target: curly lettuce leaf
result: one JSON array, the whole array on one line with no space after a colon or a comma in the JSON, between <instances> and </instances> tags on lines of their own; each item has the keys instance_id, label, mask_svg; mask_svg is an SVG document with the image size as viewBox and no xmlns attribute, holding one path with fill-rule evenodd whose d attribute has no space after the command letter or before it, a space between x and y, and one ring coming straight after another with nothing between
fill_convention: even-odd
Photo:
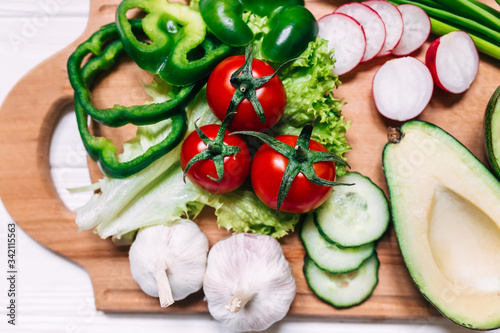
<instances>
[{"instance_id":1,"label":"curly lettuce leaf","mask_svg":"<svg viewBox=\"0 0 500 333\"><path fill-rule=\"evenodd\" d=\"M332 73L334 62L332 58L332 51L328 50L327 40L318 38L309 44L308 48L298 59L287 65L280 75L287 93L287 105L283 118L271 131L275 134L299 134L303 126L317 117L312 137L323 144L330 151L341 157L350 148L346 141L345 134L349 127L350 123L346 122L341 113L342 101L334 98L333 91L340 83L337 76ZM278 224L274 211L266 207L256 196L252 190L246 189L240 189L219 198L221 205L216 211L219 226L239 232L251 232L267 234L276 237L281 237L292 231L299 218L297 214L280 213ZM267 33L266 18L262 18L250 13L246 19L256 36L253 46L255 58L261 58L261 46L262 36ZM337 171L340 177L345 173L345 166L338 166Z\"/></svg>"},{"instance_id":2,"label":"curly lettuce leaf","mask_svg":"<svg viewBox=\"0 0 500 333\"><path fill-rule=\"evenodd\" d=\"M287 134L298 135L303 126L316 118L315 125L312 138L323 144L329 151L339 156L343 156L350 148L344 135L351 125L341 114L341 108L344 103L340 100L335 98L333 92L341 83L337 75L332 73L334 66L333 50L329 50L328 43L325 39L317 37L314 41L310 42L307 49L296 59L285 66L279 75L285 87L287 95L287 106L283 117L280 121L271 131L276 135ZM261 44L263 38L268 32L267 19L250 13L245 13L244 18L254 33L256 37L252 44L254 56L263 60ZM337 173L340 177L345 174L345 166L337 166ZM273 64L276 69L279 64Z\"/></svg>"},{"instance_id":3,"label":"curly lettuce leaf","mask_svg":"<svg viewBox=\"0 0 500 333\"><path fill-rule=\"evenodd\" d=\"M183 183L183 172L180 166L180 145L140 172L126 179L113 179L105 176L99 183L99 190L86 205L77 209L77 223L81 230L93 229L102 238L112 237L116 244L129 244L135 230L146 227L161 224L167 225L182 217L195 218L206 204L214 208L220 226L238 232L249 232L267 234L276 237L281 237L292 231L299 218L298 215L283 213L276 217L274 211L261 203L252 190L243 188L224 195L214 195L196 187L188 180ZM165 121L152 125L139 127L135 137L124 145L123 159L132 158L141 154L150 146L160 141L169 131L170 121ZM219 122L210 111L207 103L205 90L202 90L186 109L189 123L188 134L193 130L196 119L199 126ZM164 101L168 95L169 87L160 81L146 87L148 92L156 102Z\"/></svg>"},{"instance_id":4,"label":"curly lettuce leaf","mask_svg":"<svg viewBox=\"0 0 500 333\"><path fill-rule=\"evenodd\" d=\"M137 229L158 224L168 224L177 219L186 216L192 218L198 214L205 204L214 208L218 225L235 232L249 232L281 237L292 231L299 220L299 215L281 212L277 217L274 211L263 204L248 186L224 195L213 195L196 187L188 181L186 185L182 180L182 171L179 164L180 145L173 150L140 172L126 179L112 179L105 176L99 183L99 193L94 195L86 205L78 209L76 222L81 229L92 229L103 238L111 236L118 241L123 235L127 243ZM280 75L286 89L288 102L283 119L271 130L276 134L298 134L305 123L317 118L313 134L313 138L324 144L328 150L342 156L349 148L345 138L345 133L349 127L341 113L342 101L335 99L332 90L340 83L337 77L331 73L334 63L328 50L326 41L317 38L300 57L288 65ZM143 153L148 147L159 142L167 135L170 128L170 121L166 120L153 125L139 127L136 136L124 146L124 153L118 158L128 160ZM206 101L206 93L203 89L189 105L186 110L189 123L188 133L193 132L196 119L199 126L219 122L211 112ZM156 103L170 98L172 92L171 87L160 80L156 80L153 84L146 86L146 90ZM251 27L258 36L265 34L265 20L252 15L248 19ZM254 55L260 57L260 41L258 37L254 44ZM338 175L345 173L343 167L338 167Z\"/></svg>"},{"instance_id":5,"label":"curly lettuce leaf","mask_svg":"<svg viewBox=\"0 0 500 333\"><path fill-rule=\"evenodd\" d=\"M260 201L251 188L242 187L228 194L220 195L213 201L207 205L214 207L218 225L232 231L239 233L252 233L269 235L276 238L283 237L294 230L294 226L298 223L300 216L295 214L281 212L277 217L275 211L266 206Z\"/></svg>"},{"instance_id":6,"label":"curly lettuce leaf","mask_svg":"<svg viewBox=\"0 0 500 333\"><path fill-rule=\"evenodd\" d=\"M189 182L183 183L181 164L177 161L141 191L139 195L129 202L126 208L107 223L101 223L95 228L95 232L103 238L114 236L119 237L132 231L141 228L162 224L167 225L183 216L189 216L193 207L188 203L200 201L202 197L206 195L204 192Z\"/></svg>"},{"instance_id":7,"label":"curly lettuce leaf","mask_svg":"<svg viewBox=\"0 0 500 333\"><path fill-rule=\"evenodd\" d=\"M331 73L334 67L334 59L331 58L332 52L328 50L327 40L317 37L315 41L310 42L308 49L297 59L284 69L280 76L287 92L287 104L284 116L273 130L276 134L291 134L298 135L305 124L316 118L312 138L320 142L331 152L342 157L350 148L345 137L346 132L350 126L350 122L346 121L341 112L341 108L344 103L334 97L333 91L340 83L338 76ZM337 166L337 172L340 177L345 174L345 166Z\"/></svg>"}]
</instances>

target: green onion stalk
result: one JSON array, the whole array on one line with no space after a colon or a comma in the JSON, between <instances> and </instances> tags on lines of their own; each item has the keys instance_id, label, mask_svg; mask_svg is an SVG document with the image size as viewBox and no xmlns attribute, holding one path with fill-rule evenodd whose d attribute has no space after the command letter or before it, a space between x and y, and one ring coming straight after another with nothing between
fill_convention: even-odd
<instances>
[{"instance_id":1,"label":"green onion stalk","mask_svg":"<svg viewBox=\"0 0 500 333\"><path fill-rule=\"evenodd\" d=\"M472 38L478 50L479 51L496 59L500 60L500 11L476 0L388 0L392 3L397 5L404 4L410 4L415 5L421 8L429 15L432 26L432 33L439 35L443 35L453 31L461 30L467 32Z\"/></svg>"}]
</instances>

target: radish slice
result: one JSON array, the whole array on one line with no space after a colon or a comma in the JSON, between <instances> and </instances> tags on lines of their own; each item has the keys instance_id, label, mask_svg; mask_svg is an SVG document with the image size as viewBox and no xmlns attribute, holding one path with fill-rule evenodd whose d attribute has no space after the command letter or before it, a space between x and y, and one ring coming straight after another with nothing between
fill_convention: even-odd
<instances>
[{"instance_id":1,"label":"radish slice","mask_svg":"<svg viewBox=\"0 0 500 333\"><path fill-rule=\"evenodd\" d=\"M382 115L393 120L404 121L411 119L419 115L429 103L434 87L431 74L428 68L420 61L412 57L405 57L388 61L378 69L373 81L373 95L376 107Z\"/></svg>"},{"instance_id":2,"label":"radish slice","mask_svg":"<svg viewBox=\"0 0 500 333\"><path fill-rule=\"evenodd\" d=\"M384 24L381 18L374 10L369 7L359 3L348 3L336 9L334 13L342 13L352 17L362 25L366 38L366 48L365 53L362 59L362 62L366 62L376 56L380 51L384 45L386 33Z\"/></svg>"},{"instance_id":3,"label":"radish slice","mask_svg":"<svg viewBox=\"0 0 500 333\"><path fill-rule=\"evenodd\" d=\"M385 0L368 0L361 3L371 8L377 12L383 21L386 29L386 37L385 42L381 50L376 56L384 56L390 54L391 52L396 46L400 40L403 34L403 19L401 13L396 6L389 2Z\"/></svg>"},{"instance_id":4,"label":"radish slice","mask_svg":"<svg viewBox=\"0 0 500 333\"><path fill-rule=\"evenodd\" d=\"M478 52L472 39L466 32L460 31L454 31L439 38L432 42L426 54L426 64L429 68L435 83L441 88L446 91L457 94L461 93L467 90L475 79L478 70L479 62Z\"/></svg>"},{"instance_id":5,"label":"radish slice","mask_svg":"<svg viewBox=\"0 0 500 333\"><path fill-rule=\"evenodd\" d=\"M399 56L407 55L420 48L429 36L431 29L431 22L426 12L422 9L416 6L408 4L405 4L397 6L402 15L404 24L403 34L397 46L392 50L392 54Z\"/></svg>"},{"instance_id":6,"label":"radish slice","mask_svg":"<svg viewBox=\"0 0 500 333\"><path fill-rule=\"evenodd\" d=\"M336 59L335 66L333 70L333 74L340 75L347 73L360 63L364 55L366 47L366 40L364 31L360 24L354 19L344 14L338 13L334 13L325 16L318 20L319 29L318 36L327 40L329 49L334 49L333 57Z\"/></svg>"}]
</instances>

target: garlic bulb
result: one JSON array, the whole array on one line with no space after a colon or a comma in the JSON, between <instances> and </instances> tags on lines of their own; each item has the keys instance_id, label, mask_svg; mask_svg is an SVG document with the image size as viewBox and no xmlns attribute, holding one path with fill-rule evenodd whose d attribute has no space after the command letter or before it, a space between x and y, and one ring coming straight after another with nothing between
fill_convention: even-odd
<instances>
[{"instance_id":1,"label":"garlic bulb","mask_svg":"<svg viewBox=\"0 0 500 333\"><path fill-rule=\"evenodd\" d=\"M235 234L230 237L222 240L215 244L210 251L203 286L210 313L215 319L224 323L231 329L238 331L258 331L266 329L274 323L282 319L286 314L295 295L295 281L289 264L284 257L280 244L272 237L263 235L245 234Z\"/></svg>"},{"instance_id":2,"label":"garlic bulb","mask_svg":"<svg viewBox=\"0 0 500 333\"><path fill-rule=\"evenodd\" d=\"M170 226L158 225L141 230L130 247L129 256L131 272L134 279L145 293L153 297L159 297L161 306L166 307L201 289L207 260L208 240L195 223L188 220L179 220Z\"/></svg>"}]
</instances>

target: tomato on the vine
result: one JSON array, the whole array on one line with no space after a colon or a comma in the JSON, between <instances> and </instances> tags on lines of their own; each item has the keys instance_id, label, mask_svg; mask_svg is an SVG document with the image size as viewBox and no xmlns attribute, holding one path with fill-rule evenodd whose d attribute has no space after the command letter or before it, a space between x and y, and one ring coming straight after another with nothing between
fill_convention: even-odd
<instances>
[{"instance_id":1,"label":"tomato on the vine","mask_svg":"<svg viewBox=\"0 0 500 333\"><path fill-rule=\"evenodd\" d=\"M278 196L282 179L289 161L286 157L272 148L267 144L263 144L256 153L253 160L251 170L251 181L256 194L262 202L271 208L276 209ZM306 178L302 172L299 172L292 183L288 193L281 206L281 211L296 213L305 213L314 210L324 203L332 191L334 187L316 185ZM336 176L336 167L333 161L316 162L312 165L317 176L328 181L334 181ZM274 138L292 147L295 147L298 137L291 135L282 135ZM324 146L314 140L310 140L309 149L313 151L327 152Z\"/></svg>"},{"instance_id":2,"label":"tomato on the vine","mask_svg":"<svg viewBox=\"0 0 500 333\"><path fill-rule=\"evenodd\" d=\"M236 109L236 114L229 128L232 131L248 130L255 131L263 131L268 129L275 125L283 115L286 104L286 92L283 84L277 75L255 90L257 98L261 105L265 116L265 123L261 122L251 102L248 98L243 99ZM212 72L209 78L206 89L208 105L216 117L222 121L225 117L234 94L237 88L230 82L232 74L242 67L245 63L245 55L229 57L220 63ZM252 77L257 78L275 74L274 69L267 63L261 60L253 59L252 63ZM240 86L240 91L246 92ZM244 74L241 74L242 79Z\"/></svg>"},{"instance_id":3,"label":"tomato on the vine","mask_svg":"<svg viewBox=\"0 0 500 333\"><path fill-rule=\"evenodd\" d=\"M187 173L187 177L197 186L212 193L226 193L232 191L241 186L249 174L251 162L251 157L249 149L247 145L243 139L237 135L228 135L231 133L227 129L224 133L223 142L225 145L239 147L241 151L236 154L223 157L224 175L220 181L215 181L218 177L214 161L207 159L199 161L193 164ZM185 170L186 166L192 158L204 151L207 150L207 146L197 132L193 131L185 140L182 146L181 151L180 160L182 169ZM203 126L199 129L211 140L215 140L221 126L213 124Z\"/></svg>"}]
</instances>

